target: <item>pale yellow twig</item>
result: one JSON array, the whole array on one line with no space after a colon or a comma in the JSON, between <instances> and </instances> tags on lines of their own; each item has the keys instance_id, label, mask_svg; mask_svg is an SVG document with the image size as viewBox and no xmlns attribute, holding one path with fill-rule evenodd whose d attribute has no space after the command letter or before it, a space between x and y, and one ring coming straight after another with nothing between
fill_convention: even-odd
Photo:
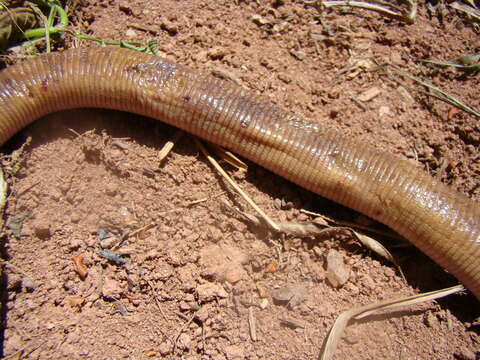
<instances>
[{"instance_id":1,"label":"pale yellow twig","mask_svg":"<svg viewBox=\"0 0 480 360\"><path fill-rule=\"evenodd\" d=\"M159 163L163 161L167 156L173 148L174 146L183 135L185 133L181 130L177 130L172 139L166 142L163 147L158 154L158 157Z\"/></svg>"},{"instance_id":2,"label":"pale yellow twig","mask_svg":"<svg viewBox=\"0 0 480 360\"><path fill-rule=\"evenodd\" d=\"M399 308L437 299L466 290L462 285L458 285L444 289L393 300L388 300L373 304L363 306L346 311L339 316L330 330L328 335L324 343L323 350L318 358L321 360L328 360L332 359L341 338L346 327L351 320L360 320L372 315L398 310Z\"/></svg>"},{"instance_id":3,"label":"pale yellow twig","mask_svg":"<svg viewBox=\"0 0 480 360\"><path fill-rule=\"evenodd\" d=\"M268 217L238 185L233 180L218 163L207 151L203 145L199 140L195 138L195 142L204 155L206 156L208 160L215 168L225 179L247 202L265 221L271 228L277 232L281 231L280 230L276 223Z\"/></svg>"}]
</instances>

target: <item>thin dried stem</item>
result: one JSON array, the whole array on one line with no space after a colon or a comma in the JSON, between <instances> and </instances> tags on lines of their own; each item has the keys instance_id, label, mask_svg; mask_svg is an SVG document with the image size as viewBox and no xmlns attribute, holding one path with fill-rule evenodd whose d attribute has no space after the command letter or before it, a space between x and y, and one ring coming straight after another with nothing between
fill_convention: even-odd
<instances>
[{"instance_id":1,"label":"thin dried stem","mask_svg":"<svg viewBox=\"0 0 480 360\"><path fill-rule=\"evenodd\" d=\"M218 163L208 152L201 142L195 138L195 142L204 155L206 156L208 160L215 168L225 179L247 202L265 221L270 227L273 231L279 232L280 230L275 222L262 211L253 201L239 186L225 171Z\"/></svg>"},{"instance_id":2,"label":"thin dried stem","mask_svg":"<svg viewBox=\"0 0 480 360\"><path fill-rule=\"evenodd\" d=\"M350 321L363 319L369 316L381 314L398 310L399 308L437 299L443 297L464 291L465 289L462 285L459 285L444 289L393 300L388 300L373 304L363 306L346 311L339 316L330 330L328 335L324 343L323 350L320 355L319 360L328 360L332 359L342 337L345 329Z\"/></svg>"}]
</instances>

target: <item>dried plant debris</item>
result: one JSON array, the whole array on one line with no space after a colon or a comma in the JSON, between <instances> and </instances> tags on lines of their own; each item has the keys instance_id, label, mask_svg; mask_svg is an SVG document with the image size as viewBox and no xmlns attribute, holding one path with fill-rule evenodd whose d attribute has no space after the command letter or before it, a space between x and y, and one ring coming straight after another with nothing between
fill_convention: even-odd
<instances>
[{"instance_id":1,"label":"dried plant debris","mask_svg":"<svg viewBox=\"0 0 480 360\"><path fill-rule=\"evenodd\" d=\"M290 235L301 236L313 236L320 235L325 236L329 235L346 234L352 236L364 246L378 255L391 262L397 264L393 256L381 243L369 236L360 233L348 227L325 226L325 223L314 220L313 221L297 223L299 222L275 223L280 232ZM265 221L261 217L243 212L233 207L225 201L223 201L227 207L255 225L269 228L265 225Z\"/></svg>"},{"instance_id":2,"label":"dried plant debris","mask_svg":"<svg viewBox=\"0 0 480 360\"><path fill-rule=\"evenodd\" d=\"M474 108L470 106L465 104L460 100L435 86L427 81L419 79L396 66L391 64L387 64L389 68L394 70L394 74L387 73L392 80L396 81L406 89L422 93L422 94L433 97L458 108L480 119L480 112ZM400 78L401 77L408 79L426 88L427 90L410 86L403 82Z\"/></svg>"},{"instance_id":3,"label":"dried plant debris","mask_svg":"<svg viewBox=\"0 0 480 360\"><path fill-rule=\"evenodd\" d=\"M328 8L341 6L345 7L360 8L377 12L387 17L403 21L411 24L414 22L417 15L417 4L416 0L408 0L401 2L390 1L392 2L370 0L370 2L364 1L353 1L347 0L343 1L337 0L324 0L326 1L318 0L305 0L305 3L315 5L319 11L323 11L323 8ZM402 3L407 5L407 7L401 7Z\"/></svg>"},{"instance_id":4,"label":"dried plant debris","mask_svg":"<svg viewBox=\"0 0 480 360\"><path fill-rule=\"evenodd\" d=\"M34 11L30 8L22 7L12 8L4 7L3 10L0 6L0 50L4 49L9 45L14 43L21 39L25 30L32 29L38 25L37 17Z\"/></svg>"},{"instance_id":5,"label":"dried plant debris","mask_svg":"<svg viewBox=\"0 0 480 360\"><path fill-rule=\"evenodd\" d=\"M480 53L472 53L474 54L463 55L452 61L425 60L420 60L421 63L433 66L442 67L453 67L463 71L470 72L474 72L480 70Z\"/></svg>"},{"instance_id":6,"label":"dried plant debris","mask_svg":"<svg viewBox=\"0 0 480 360\"><path fill-rule=\"evenodd\" d=\"M79 276L81 278L79 279L85 280L88 274L88 269L84 263L84 259L83 256L73 256L72 259L75 265L75 270Z\"/></svg>"},{"instance_id":7,"label":"dried plant debris","mask_svg":"<svg viewBox=\"0 0 480 360\"><path fill-rule=\"evenodd\" d=\"M456 10L466 14L470 16L476 20L476 21L480 21L480 11L475 6L475 4L469 1L470 6L457 1L450 3L449 6Z\"/></svg>"},{"instance_id":8,"label":"dried plant debris","mask_svg":"<svg viewBox=\"0 0 480 360\"><path fill-rule=\"evenodd\" d=\"M393 300L388 300L377 303L359 307L346 311L339 316L330 330L322 348L320 359L323 360L328 360L332 359L346 327L351 321L364 319L370 316L378 314L383 314L394 311L404 307L436 299L464 291L464 287L460 285L450 288Z\"/></svg>"},{"instance_id":9,"label":"dried plant debris","mask_svg":"<svg viewBox=\"0 0 480 360\"><path fill-rule=\"evenodd\" d=\"M226 181L227 183L231 185L240 196L251 206L264 220L268 224L270 228L276 231L279 231L276 224L261 208L256 205L253 201L225 171L218 163L208 152L201 142L195 139L197 145L202 152L207 158L209 162L210 162Z\"/></svg>"}]
</instances>

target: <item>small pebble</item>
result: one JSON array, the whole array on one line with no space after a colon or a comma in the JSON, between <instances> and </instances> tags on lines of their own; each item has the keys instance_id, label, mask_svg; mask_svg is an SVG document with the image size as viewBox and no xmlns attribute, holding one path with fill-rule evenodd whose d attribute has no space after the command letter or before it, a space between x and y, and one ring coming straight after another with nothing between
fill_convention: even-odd
<instances>
[{"instance_id":1,"label":"small pebble","mask_svg":"<svg viewBox=\"0 0 480 360\"><path fill-rule=\"evenodd\" d=\"M180 348L184 350L189 350L192 341L189 335L185 333L182 333L178 338L177 344L179 348Z\"/></svg>"},{"instance_id":2,"label":"small pebble","mask_svg":"<svg viewBox=\"0 0 480 360\"><path fill-rule=\"evenodd\" d=\"M74 263L74 268L81 280L84 280L88 275L88 269L84 262L84 257L82 256L74 256L73 255L72 260Z\"/></svg>"},{"instance_id":3,"label":"small pebble","mask_svg":"<svg viewBox=\"0 0 480 360\"><path fill-rule=\"evenodd\" d=\"M324 250L317 246L314 246L313 249L313 251L317 257L322 257L324 254ZM314 222L316 220L315 218Z\"/></svg>"},{"instance_id":4,"label":"small pebble","mask_svg":"<svg viewBox=\"0 0 480 360\"><path fill-rule=\"evenodd\" d=\"M262 298L259 303L259 307L263 310L267 308L269 304L269 303L268 299L264 298Z\"/></svg>"},{"instance_id":5,"label":"small pebble","mask_svg":"<svg viewBox=\"0 0 480 360\"><path fill-rule=\"evenodd\" d=\"M106 298L119 298L121 293L123 292L123 290L120 285L118 281L109 278L105 278L102 288L102 296Z\"/></svg>"},{"instance_id":6,"label":"small pebble","mask_svg":"<svg viewBox=\"0 0 480 360\"><path fill-rule=\"evenodd\" d=\"M465 149L466 149L467 153L472 154L474 154L476 150L474 145L468 144L470 145L467 145Z\"/></svg>"},{"instance_id":7,"label":"small pebble","mask_svg":"<svg viewBox=\"0 0 480 360\"><path fill-rule=\"evenodd\" d=\"M102 240L110 236L109 230L107 228L101 227L98 230L98 236L100 240Z\"/></svg>"},{"instance_id":8,"label":"small pebble","mask_svg":"<svg viewBox=\"0 0 480 360\"><path fill-rule=\"evenodd\" d=\"M137 32L132 29L127 29L125 33L125 36L128 38L132 39L137 37Z\"/></svg>"},{"instance_id":9,"label":"small pebble","mask_svg":"<svg viewBox=\"0 0 480 360\"><path fill-rule=\"evenodd\" d=\"M196 312L195 317L198 320L203 323L207 320L209 316L209 312L207 308L206 307L202 307L201 309Z\"/></svg>"},{"instance_id":10,"label":"small pebble","mask_svg":"<svg viewBox=\"0 0 480 360\"><path fill-rule=\"evenodd\" d=\"M98 254L102 257L106 259L119 265L122 265L126 263L128 261L115 252L112 251L108 249L101 249Z\"/></svg>"},{"instance_id":11,"label":"small pebble","mask_svg":"<svg viewBox=\"0 0 480 360\"><path fill-rule=\"evenodd\" d=\"M345 263L343 255L337 251L331 248L328 253L326 258L327 264L327 278L329 282L333 287L338 288L344 285L348 280L350 276L350 269Z\"/></svg>"},{"instance_id":12,"label":"small pebble","mask_svg":"<svg viewBox=\"0 0 480 360\"><path fill-rule=\"evenodd\" d=\"M78 249L82 246L83 242L79 239L72 239L69 244L69 250L73 251Z\"/></svg>"},{"instance_id":13,"label":"small pebble","mask_svg":"<svg viewBox=\"0 0 480 360\"><path fill-rule=\"evenodd\" d=\"M359 342L360 340L358 329L354 328L347 328L345 331L343 338L348 344L353 345Z\"/></svg>"},{"instance_id":14,"label":"small pebble","mask_svg":"<svg viewBox=\"0 0 480 360\"><path fill-rule=\"evenodd\" d=\"M190 291L194 289L195 285L192 281L187 281L182 284L182 290L185 292Z\"/></svg>"},{"instance_id":15,"label":"small pebble","mask_svg":"<svg viewBox=\"0 0 480 360\"><path fill-rule=\"evenodd\" d=\"M243 346L234 344L236 345L227 345L223 350L228 360L238 360L248 358L248 354L245 353L245 350Z\"/></svg>"},{"instance_id":16,"label":"small pebble","mask_svg":"<svg viewBox=\"0 0 480 360\"><path fill-rule=\"evenodd\" d=\"M116 195L118 191L118 187L117 184L112 183L108 183L110 184L107 184L105 190L106 194L110 196L114 196Z\"/></svg>"},{"instance_id":17,"label":"small pebble","mask_svg":"<svg viewBox=\"0 0 480 360\"><path fill-rule=\"evenodd\" d=\"M373 99L379 95L381 94L381 90L377 87L373 87L363 92L357 96L357 99L363 102L367 102Z\"/></svg>"},{"instance_id":18,"label":"small pebble","mask_svg":"<svg viewBox=\"0 0 480 360\"><path fill-rule=\"evenodd\" d=\"M278 210L280 210L282 207L282 200L278 198L274 199L274 207Z\"/></svg>"},{"instance_id":19,"label":"small pebble","mask_svg":"<svg viewBox=\"0 0 480 360\"><path fill-rule=\"evenodd\" d=\"M166 342L162 342L157 349L162 356L165 356L171 353L172 348L171 344Z\"/></svg>"},{"instance_id":20,"label":"small pebble","mask_svg":"<svg viewBox=\"0 0 480 360\"><path fill-rule=\"evenodd\" d=\"M25 306L29 309L28 310L32 311L36 309L37 308L37 304L32 301L29 300L25 302Z\"/></svg>"},{"instance_id":21,"label":"small pebble","mask_svg":"<svg viewBox=\"0 0 480 360\"><path fill-rule=\"evenodd\" d=\"M181 301L178 306L181 311L183 312L191 310L191 305L184 301Z\"/></svg>"},{"instance_id":22,"label":"small pebble","mask_svg":"<svg viewBox=\"0 0 480 360\"><path fill-rule=\"evenodd\" d=\"M70 217L70 220L71 222L76 224L77 223L81 220L80 214L76 212L73 212Z\"/></svg>"},{"instance_id":23,"label":"small pebble","mask_svg":"<svg viewBox=\"0 0 480 360\"><path fill-rule=\"evenodd\" d=\"M208 56L213 60L220 60L225 57L228 53L228 51L224 48L219 47L215 47L207 51Z\"/></svg>"},{"instance_id":24,"label":"small pebble","mask_svg":"<svg viewBox=\"0 0 480 360\"><path fill-rule=\"evenodd\" d=\"M35 290L35 284L32 278L28 277L24 277L22 280L22 289L23 287L24 291L31 292Z\"/></svg>"},{"instance_id":25,"label":"small pebble","mask_svg":"<svg viewBox=\"0 0 480 360\"><path fill-rule=\"evenodd\" d=\"M379 116L390 115L392 114L390 107L383 105L379 107L378 112L379 112Z\"/></svg>"},{"instance_id":26,"label":"small pebble","mask_svg":"<svg viewBox=\"0 0 480 360\"><path fill-rule=\"evenodd\" d=\"M269 20L264 18L260 15L258 14L254 14L251 18L253 22L260 26L263 25L269 24L270 22Z\"/></svg>"},{"instance_id":27,"label":"small pebble","mask_svg":"<svg viewBox=\"0 0 480 360\"><path fill-rule=\"evenodd\" d=\"M258 283L257 284L257 290L260 298L267 298L271 295L270 294L267 288L264 286Z\"/></svg>"},{"instance_id":28,"label":"small pebble","mask_svg":"<svg viewBox=\"0 0 480 360\"><path fill-rule=\"evenodd\" d=\"M232 268L227 270L224 274L223 279L225 280L231 284L233 284L243 279L245 274L244 273L243 269L240 267L234 267Z\"/></svg>"},{"instance_id":29,"label":"small pebble","mask_svg":"<svg viewBox=\"0 0 480 360\"><path fill-rule=\"evenodd\" d=\"M204 283L206 284L199 285L196 289L198 297L198 301L201 303L211 301L217 298L226 298L229 296L226 292L223 287L215 283Z\"/></svg>"},{"instance_id":30,"label":"small pebble","mask_svg":"<svg viewBox=\"0 0 480 360\"><path fill-rule=\"evenodd\" d=\"M100 247L103 249L110 249L117 244L118 240L115 236L110 236L105 238L100 241Z\"/></svg>"},{"instance_id":31,"label":"small pebble","mask_svg":"<svg viewBox=\"0 0 480 360\"><path fill-rule=\"evenodd\" d=\"M305 53L301 51L297 51L292 49L291 51L290 49L290 54L298 60L302 61L306 56L306 54Z\"/></svg>"},{"instance_id":32,"label":"small pebble","mask_svg":"<svg viewBox=\"0 0 480 360\"><path fill-rule=\"evenodd\" d=\"M36 236L40 239L46 239L50 237L51 236L51 232L49 224L47 224L43 221L34 221L32 225L33 231Z\"/></svg>"},{"instance_id":33,"label":"small pebble","mask_svg":"<svg viewBox=\"0 0 480 360\"><path fill-rule=\"evenodd\" d=\"M385 276L390 277L388 278L393 278L395 275L395 271L391 268L386 268L384 271Z\"/></svg>"},{"instance_id":34,"label":"small pebble","mask_svg":"<svg viewBox=\"0 0 480 360\"><path fill-rule=\"evenodd\" d=\"M160 24L161 29L166 31L172 36L176 35L178 32L178 25L175 23L168 20L162 20Z\"/></svg>"}]
</instances>

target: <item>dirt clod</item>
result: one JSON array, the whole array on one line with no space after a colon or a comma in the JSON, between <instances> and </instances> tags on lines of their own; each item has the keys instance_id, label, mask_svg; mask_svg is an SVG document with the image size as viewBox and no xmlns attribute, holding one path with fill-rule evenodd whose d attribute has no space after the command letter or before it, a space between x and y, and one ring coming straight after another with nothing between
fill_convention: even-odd
<instances>
[{"instance_id":1,"label":"dirt clod","mask_svg":"<svg viewBox=\"0 0 480 360\"><path fill-rule=\"evenodd\" d=\"M196 290L198 297L198 301L201 303L205 303L214 300L218 298L227 298L228 296L225 290L221 285L214 283L207 283L197 286Z\"/></svg>"},{"instance_id":2,"label":"dirt clod","mask_svg":"<svg viewBox=\"0 0 480 360\"><path fill-rule=\"evenodd\" d=\"M103 282L102 291L102 296L105 298L110 299L119 298L121 293L123 292L123 290L121 284L117 281L113 279L109 278L105 278Z\"/></svg>"},{"instance_id":3,"label":"dirt clod","mask_svg":"<svg viewBox=\"0 0 480 360\"><path fill-rule=\"evenodd\" d=\"M350 276L350 269L345 263L344 256L336 250L332 249L327 253L326 259L327 267L327 271L326 276L330 284L335 288L343 286L348 280Z\"/></svg>"},{"instance_id":4,"label":"dirt clod","mask_svg":"<svg viewBox=\"0 0 480 360\"><path fill-rule=\"evenodd\" d=\"M45 223L43 219L37 219L32 222L31 225L33 232L38 238L43 240L48 239L51 235L51 230L50 225L49 223Z\"/></svg>"},{"instance_id":5,"label":"dirt clod","mask_svg":"<svg viewBox=\"0 0 480 360\"><path fill-rule=\"evenodd\" d=\"M291 308L293 308L302 302L305 301L308 295L308 288L307 284L301 283L297 284L289 284L273 291L272 294L272 298L277 302L286 305Z\"/></svg>"}]
</instances>

